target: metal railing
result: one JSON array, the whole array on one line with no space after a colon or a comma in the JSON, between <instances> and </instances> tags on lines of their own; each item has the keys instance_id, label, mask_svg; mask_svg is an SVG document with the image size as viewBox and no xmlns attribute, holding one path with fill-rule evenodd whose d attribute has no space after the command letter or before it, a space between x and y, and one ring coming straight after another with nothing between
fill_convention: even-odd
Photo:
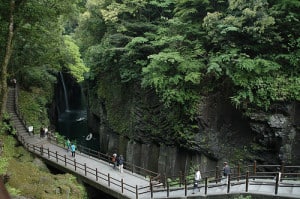
<instances>
[{"instance_id":1,"label":"metal railing","mask_svg":"<svg viewBox=\"0 0 300 199\"><path fill-rule=\"evenodd\" d=\"M117 186L122 194L126 191L135 194L136 199L138 199L141 194L150 194L152 199L155 193L164 192L168 198L171 192L180 190L184 191L184 196L187 196L188 190L194 189L193 188L194 179L189 175L181 172L176 176L166 176L126 162L124 164L124 168L128 170L149 178L149 185L143 187L133 186L123 181L123 179L119 180L112 177L108 174L102 172L96 168L91 168L85 163L80 163L73 159L60 155L57 151L53 151L41 147L26 143L24 138L17 133L19 139L27 149L39 155L44 158L55 160L57 164L62 165L67 168L71 168L75 171L79 171L84 177L90 176L97 181L101 180L109 186ZM226 186L226 192L230 193L231 186L232 187L243 184L245 185L245 191L247 194L250 185L258 185L262 184L266 186L274 186L274 194L277 195L279 187L300 187L300 171L300 166L289 166L284 164L280 165L257 165L256 160L252 165L241 166L239 163L236 167L231 167L231 173L228 177L228 181L224 182L225 179L222 175L222 170L218 166L213 170L201 173L202 179L199 188L204 188L205 195L209 194L209 190L215 187ZM110 156L88 148L83 146L78 145L78 151L83 154L95 157L106 162L110 163ZM64 141L59 141L56 137L51 136L47 139L52 143L64 148ZM299 182L299 183L287 182L289 180L293 180ZM179 179L176 181L171 181L167 179ZM18 114L17 107L16 108L17 115ZM262 179L267 181L259 181Z\"/></svg>"}]
</instances>

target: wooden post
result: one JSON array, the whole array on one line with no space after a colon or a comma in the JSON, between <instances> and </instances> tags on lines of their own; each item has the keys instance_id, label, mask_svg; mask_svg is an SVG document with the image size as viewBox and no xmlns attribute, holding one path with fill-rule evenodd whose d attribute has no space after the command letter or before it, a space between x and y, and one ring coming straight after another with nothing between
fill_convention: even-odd
<instances>
[{"instance_id":1,"label":"wooden post","mask_svg":"<svg viewBox=\"0 0 300 199\"><path fill-rule=\"evenodd\" d=\"M185 190L185 196L187 196L187 182L185 178L184 182L185 188L184 186Z\"/></svg>"},{"instance_id":2,"label":"wooden post","mask_svg":"<svg viewBox=\"0 0 300 199\"><path fill-rule=\"evenodd\" d=\"M110 188L110 174L108 172L108 185Z\"/></svg>"},{"instance_id":3,"label":"wooden post","mask_svg":"<svg viewBox=\"0 0 300 199\"><path fill-rule=\"evenodd\" d=\"M122 177L121 182L121 191L123 195L124 192L124 181Z\"/></svg>"},{"instance_id":4,"label":"wooden post","mask_svg":"<svg viewBox=\"0 0 300 199\"><path fill-rule=\"evenodd\" d=\"M153 183L150 183L150 188L151 198L153 198Z\"/></svg>"},{"instance_id":5,"label":"wooden post","mask_svg":"<svg viewBox=\"0 0 300 199\"><path fill-rule=\"evenodd\" d=\"M85 162L84 165L85 176L87 176L87 167Z\"/></svg>"},{"instance_id":6,"label":"wooden post","mask_svg":"<svg viewBox=\"0 0 300 199\"><path fill-rule=\"evenodd\" d=\"M219 178L219 168L220 167L216 166L215 175L215 179L217 185Z\"/></svg>"},{"instance_id":7,"label":"wooden post","mask_svg":"<svg viewBox=\"0 0 300 199\"><path fill-rule=\"evenodd\" d=\"M281 168L281 174L282 174L286 171L284 170L285 164L284 163L286 162L282 161ZM283 181L282 180L282 179L279 175L279 182Z\"/></svg>"},{"instance_id":8,"label":"wooden post","mask_svg":"<svg viewBox=\"0 0 300 199\"><path fill-rule=\"evenodd\" d=\"M50 154L49 147L47 151L48 153L48 159L50 159Z\"/></svg>"},{"instance_id":9,"label":"wooden post","mask_svg":"<svg viewBox=\"0 0 300 199\"><path fill-rule=\"evenodd\" d=\"M165 186L166 186L168 182L167 183L167 179L166 174L163 174L164 176L164 188L167 188Z\"/></svg>"},{"instance_id":10,"label":"wooden post","mask_svg":"<svg viewBox=\"0 0 300 199\"><path fill-rule=\"evenodd\" d=\"M77 168L76 165L76 159L74 159L74 166L75 172Z\"/></svg>"},{"instance_id":11,"label":"wooden post","mask_svg":"<svg viewBox=\"0 0 300 199\"><path fill-rule=\"evenodd\" d=\"M256 176L257 163L255 159L253 167L253 175ZM255 178L254 177L254 179L255 179Z\"/></svg>"},{"instance_id":12,"label":"wooden post","mask_svg":"<svg viewBox=\"0 0 300 199\"><path fill-rule=\"evenodd\" d=\"M227 193L230 193L230 182L231 184L230 180L231 181L230 177L231 179L231 174L228 174L228 178L227 181L228 179L227 184Z\"/></svg>"},{"instance_id":13,"label":"wooden post","mask_svg":"<svg viewBox=\"0 0 300 199\"><path fill-rule=\"evenodd\" d=\"M41 145L40 150L42 157L43 155L43 145Z\"/></svg>"},{"instance_id":14,"label":"wooden post","mask_svg":"<svg viewBox=\"0 0 300 199\"><path fill-rule=\"evenodd\" d=\"M248 192L249 180L249 171L247 171L246 176L246 190L244 191Z\"/></svg>"},{"instance_id":15,"label":"wooden post","mask_svg":"<svg viewBox=\"0 0 300 199\"><path fill-rule=\"evenodd\" d=\"M136 185L136 199L138 199L138 185Z\"/></svg>"},{"instance_id":16,"label":"wooden post","mask_svg":"<svg viewBox=\"0 0 300 199\"><path fill-rule=\"evenodd\" d=\"M241 175L240 168L240 162L238 165L238 176L237 180L239 183L240 175Z\"/></svg>"},{"instance_id":17,"label":"wooden post","mask_svg":"<svg viewBox=\"0 0 300 199\"><path fill-rule=\"evenodd\" d=\"M180 188L183 181L183 177L182 179L183 175L182 177L182 171L179 171L179 186Z\"/></svg>"},{"instance_id":18,"label":"wooden post","mask_svg":"<svg viewBox=\"0 0 300 199\"><path fill-rule=\"evenodd\" d=\"M205 177L205 195L207 195L208 185L208 177Z\"/></svg>"},{"instance_id":19,"label":"wooden post","mask_svg":"<svg viewBox=\"0 0 300 199\"><path fill-rule=\"evenodd\" d=\"M275 195L279 194L278 193L279 179L279 173L276 173L276 177L275 188Z\"/></svg>"},{"instance_id":20,"label":"wooden post","mask_svg":"<svg viewBox=\"0 0 300 199\"><path fill-rule=\"evenodd\" d=\"M98 171L96 167L96 181L98 181ZM123 179L122 178L122 180L123 180Z\"/></svg>"},{"instance_id":21,"label":"wooden post","mask_svg":"<svg viewBox=\"0 0 300 199\"><path fill-rule=\"evenodd\" d=\"M64 155L65 166L67 166L67 164L66 155Z\"/></svg>"},{"instance_id":22,"label":"wooden post","mask_svg":"<svg viewBox=\"0 0 300 199\"><path fill-rule=\"evenodd\" d=\"M58 163L58 152L56 150L56 160Z\"/></svg>"},{"instance_id":23,"label":"wooden post","mask_svg":"<svg viewBox=\"0 0 300 199\"><path fill-rule=\"evenodd\" d=\"M167 197L169 197L169 190L170 192L169 188L169 184L167 180Z\"/></svg>"}]
</instances>

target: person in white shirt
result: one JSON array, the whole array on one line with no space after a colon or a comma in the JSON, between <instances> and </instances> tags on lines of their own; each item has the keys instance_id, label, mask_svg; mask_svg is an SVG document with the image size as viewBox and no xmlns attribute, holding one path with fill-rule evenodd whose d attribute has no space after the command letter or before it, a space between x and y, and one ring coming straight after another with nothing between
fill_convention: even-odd
<instances>
[{"instance_id":1,"label":"person in white shirt","mask_svg":"<svg viewBox=\"0 0 300 199\"><path fill-rule=\"evenodd\" d=\"M201 179L201 173L199 168L197 169L196 169L195 173L194 182L193 195L195 193L195 189L199 188L199 192L200 191L200 187L198 187L198 185Z\"/></svg>"}]
</instances>

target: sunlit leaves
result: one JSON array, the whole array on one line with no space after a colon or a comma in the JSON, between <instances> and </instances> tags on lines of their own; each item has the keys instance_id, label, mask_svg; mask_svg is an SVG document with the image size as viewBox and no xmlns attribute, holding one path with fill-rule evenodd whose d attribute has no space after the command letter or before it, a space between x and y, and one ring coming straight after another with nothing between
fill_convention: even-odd
<instances>
[{"instance_id":1,"label":"sunlit leaves","mask_svg":"<svg viewBox=\"0 0 300 199\"><path fill-rule=\"evenodd\" d=\"M191 102L198 98L195 94L195 91L187 89L189 86L198 85L200 82L202 76L200 71L203 66L200 62L191 59L187 60L182 57L178 52L161 52L161 53L154 55L149 56L150 60L151 60L149 65L143 69L143 75L144 77L142 83L143 87L149 86L153 87L160 94L165 105L169 106L173 103L178 103L183 104L189 101Z\"/></svg>"},{"instance_id":2,"label":"sunlit leaves","mask_svg":"<svg viewBox=\"0 0 300 199\"><path fill-rule=\"evenodd\" d=\"M65 51L64 62L66 62L66 66L69 70L73 77L79 82L83 81L84 77L83 75L90 70L84 65L84 64L81 58L81 56L79 52L79 48L69 36L65 36L64 39L65 47L66 45Z\"/></svg>"}]
</instances>

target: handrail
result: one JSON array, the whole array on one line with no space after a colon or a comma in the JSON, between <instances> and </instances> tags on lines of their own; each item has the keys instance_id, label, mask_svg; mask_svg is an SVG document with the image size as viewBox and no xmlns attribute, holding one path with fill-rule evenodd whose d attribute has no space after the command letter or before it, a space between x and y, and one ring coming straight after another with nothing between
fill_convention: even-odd
<instances>
[{"instance_id":1,"label":"handrail","mask_svg":"<svg viewBox=\"0 0 300 199\"><path fill-rule=\"evenodd\" d=\"M76 162L76 159L71 159L61 155L56 151L51 151L48 147L48 149L43 148L43 146L37 146L32 144L26 143L24 137L17 132L18 138L27 149L44 158L54 161L58 164L67 168L71 168L79 172L85 177L92 176L97 181L104 181L109 187L113 185L119 188L121 193L123 194L125 190L135 194L137 199L141 195L150 193L152 199L155 192L166 192L168 198L171 192L177 190L184 190L184 195L187 196L187 191L193 188L193 179L188 177L184 172L177 176L168 176L159 174L126 162L126 167L134 170L134 166L138 170L140 169L151 174L157 174L156 176L150 175L150 185L141 187L129 185L123 179L119 180L112 177L108 174L103 173L96 168L91 168L85 163ZM243 169L239 164L235 167L230 168L232 172L228 177L228 183L221 182L225 179L222 175L222 170L218 166L213 170L202 173L202 178L200 186L205 188L205 195L208 194L209 189L221 186L227 186L227 193L230 193L231 186L245 184L245 192L248 192L249 187L252 183L259 184L263 184L267 186L274 186L274 194L277 195L279 187L300 187L300 184L282 182L283 179L295 179L299 181L300 175L299 171L300 166L274 165L257 165L256 161L254 161L253 165L248 165ZM101 160L108 161L110 157L106 154L101 153L93 150L87 150L89 151L87 155L91 155L93 153ZM48 141L53 142L60 147L63 147L64 143L59 143L55 137L50 137ZM167 178L178 178L179 182L172 183L172 187L168 181ZM163 186L151 183L151 180L157 180L163 182ZM266 179L268 178L272 180L267 181L259 181L259 179ZM81 153L88 149L82 148L78 151ZM293 170L297 170L299 172L293 172ZM17 106L15 111L18 112ZM279 167L281 171L277 171Z\"/></svg>"},{"instance_id":2,"label":"handrail","mask_svg":"<svg viewBox=\"0 0 300 199\"><path fill-rule=\"evenodd\" d=\"M149 178L159 176L159 173L148 170L142 167L140 167L129 162L125 161L124 162L124 169L126 169L132 172L132 173L136 173L145 177L145 178L149 176ZM99 159L107 162L111 162L111 156L108 155L100 152L81 145L77 145L77 151L79 151L79 152ZM52 133L50 137L48 137L48 139L49 141L53 143L53 142L57 145L65 147L65 142L63 141L60 142Z\"/></svg>"},{"instance_id":3,"label":"handrail","mask_svg":"<svg viewBox=\"0 0 300 199\"><path fill-rule=\"evenodd\" d=\"M40 147L32 144L24 143L23 143L29 151L31 151L40 156L56 162L57 163L67 168L73 168L75 172L76 171L80 170L86 178L89 175L95 178L96 181L103 180L101 181L107 182L108 187L112 184L120 188L122 193L126 190L132 193L136 193L136 187L133 186L126 183L125 183L123 179L119 180L110 176L110 174L105 174L100 171L98 171L97 167L96 169L88 167L85 162L84 164L77 162L75 158L74 160L69 158L65 155L61 155L56 151L51 151L48 147L47 149L43 148L43 146ZM21 135L20 140L24 141L24 139ZM140 189L143 188L142 186Z\"/></svg>"},{"instance_id":4,"label":"handrail","mask_svg":"<svg viewBox=\"0 0 300 199\"><path fill-rule=\"evenodd\" d=\"M66 157L66 155L62 156L56 152L37 146L31 144L25 143L28 150L32 151L44 157L48 157L48 159L54 159L57 163L62 162L65 167L73 167L75 171L80 170L84 172L84 176L91 175L98 181L99 179L105 181L109 186L114 185L120 188L122 194L126 190L132 193L136 193L137 196L149 193L152 195L156 192L167 192L167 196L173 191L184 189L186 196L187 190L193 189L192 188L193 179L185 179L183 188L177 182L177 186L170 187L168 182L167 184L167 188L158 189L154 189L156 186L150 183L150 185L148 186L138 188L125 183L123 180L119 180L112 177L108 174L102 173L96 169L91 168L86 165ZM251 181L251 183L255 183L257 185L261 184L265 185L274 186L275 190L274 194L278 194L278 189L280 180L279 177L278 172L254 172L253 175L249 175L249 171L247 171L247 175L230 175L229 180L227 184L227 193L229 193L231 186L234 186L238 184L245 184L245 191L248 192L248 188L250 184L250 180L255 178L256 179L270 178L271 176L265 174L276 174L275 181L269 182L269 183L257 181ZM223 179L221 178L217 180L210 176L213 179L209 180L208 176L204 178L205 182L206 183L199 186L205 188L205 195L209 189L220 186L224 186L224 183L219 182ZM300 186L300 185L288 184L282 185L286 187L291 187ZM285 173L283 174L295 175L299 176L300 173ZM207 173L213 173L212 171L202 173L207 176ZM20 140L24 142L24 138L21 136ZM263 165L259 165L259 167L263 167ZM299 168L296 165L295 168ZM234 179L237 182L233 182Z\"/></svg>"}]
</instances>

